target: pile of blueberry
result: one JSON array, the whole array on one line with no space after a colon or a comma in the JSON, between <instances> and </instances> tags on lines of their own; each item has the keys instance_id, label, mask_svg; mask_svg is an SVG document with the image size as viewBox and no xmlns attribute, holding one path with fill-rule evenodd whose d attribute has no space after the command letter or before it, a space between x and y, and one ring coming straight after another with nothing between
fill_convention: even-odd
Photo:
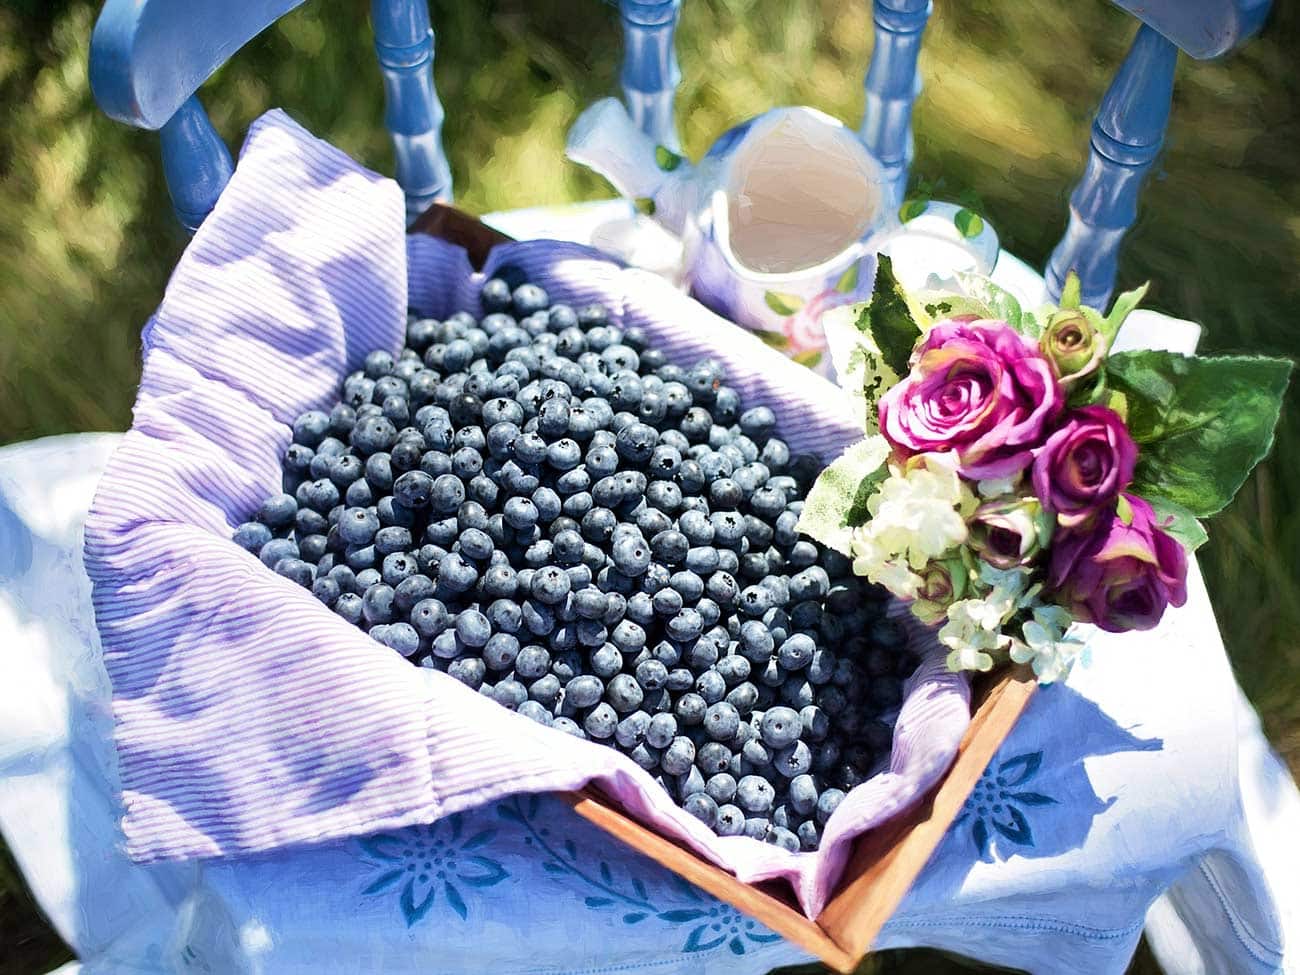
<instances>
[{"instance_id":1,"label":"pile of blueberry","mask_svg":"<svg viewBox=\"0 0 1300 975\"><path fill-rule=\"evenodd\" d=\"M551 304L542 288L493 278L482 289L483 320L458 312L442 322L410 316L401 354L375 350L343 384L341 403L297 417L284 462L284 486L233 537L275 571L312 590L327 607L414 663L439 670L543 725L619 748L653 776L682 806L721 835L749 834L793 850L817 848L822 827L847 792L886 762L904 677L917 666L898 624L884 617L885 593L854 576L847 559L797 534L802 500L821 465L814 457L792 458L767 406L743 410L740 396L710 359L682 369L648 344L642 330L611 325L604 308Z\"/></svg>"}]
</instances>

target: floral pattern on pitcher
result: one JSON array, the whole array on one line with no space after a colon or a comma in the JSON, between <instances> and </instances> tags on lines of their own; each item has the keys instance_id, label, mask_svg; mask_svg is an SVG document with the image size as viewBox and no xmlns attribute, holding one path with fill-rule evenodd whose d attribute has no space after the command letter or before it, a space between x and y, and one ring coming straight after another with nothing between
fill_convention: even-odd
<instances>
[{"instance_id":1,"label":"floral pattern on pitcher","mask_svg":"<svg viewBox=\"0 0 1300 975\"><path fill-rule=\"evenodd\" d=\"M872 259L863 258L849 266L831 286L807 299L778 291L764 291L763 301L769 311L778 316L775 329L755 329L758 336L767 344L781 351L795 361L830 379L834 379L835 372L829 355L821 315L833 308L869 299L875 268L865 271L863 265Z\"/></svg>"}]
</instances>

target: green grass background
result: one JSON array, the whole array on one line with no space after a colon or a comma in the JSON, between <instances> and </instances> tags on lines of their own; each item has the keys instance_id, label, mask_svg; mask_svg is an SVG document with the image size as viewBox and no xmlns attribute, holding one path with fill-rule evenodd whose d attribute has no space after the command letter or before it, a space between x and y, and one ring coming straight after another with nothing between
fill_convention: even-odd
<instances>
[{"instance_id":1,"label":"green grass background","mask_svg":"<svg viewBox=\"0 0 1300 975\"><path fill-rule=\"evenodd\" d=\"M0 10L0 443L71 431L126 428L139 368L139 329L158 299L185 240L170 215L153 136L113 124L96 111L86 83L87 46L97 6L84 0L12 0ZM1295 4L1280 4L1260 38L1218 63L1181 62L1167 147L1143 196L1139 221L1123 247L1120 286L1153 281L1148 305L1206 326L1202 350L1300 353L1300 163L1300 78L1294 61L1300 30ZM1040 267L1063 229L1068 191L1082 169L1089 117L1136 29L1133 20L1103 1L938 0L921 58L925 88L917 105L915 178L940 198L974 201L1012 251ZM583 105L616 90L621 43L615 10L594 0L435 0L431 7L438 36L437 83L448 112L445 132L461 205L473 212L610 195L600 180L563 161L564 131ZM870 4L862 0L686 0L677 45L684 77L678 103L685 150L694 158L725 128L776 104L809 104L856 125L863 107L861 81L872 47ZM1236 673L1293 769L1300 765L1300 586L1300 390L1292 389L1272 458L1255 473L1232 508L1214 521L1202 561ZM381 86L363 3L309 3L252 43L203 89L214 123L234 146L253 117L276 105L380 172L391 172L392 153L382 126ZM0 973L41 971L66 955L43 925L7 857L0 857ZM900 953L874 964L879 971L944 971L956 964L927 953ZM1155 970L1142 954L1133 970Z\"/></svg>"}]
</instances>

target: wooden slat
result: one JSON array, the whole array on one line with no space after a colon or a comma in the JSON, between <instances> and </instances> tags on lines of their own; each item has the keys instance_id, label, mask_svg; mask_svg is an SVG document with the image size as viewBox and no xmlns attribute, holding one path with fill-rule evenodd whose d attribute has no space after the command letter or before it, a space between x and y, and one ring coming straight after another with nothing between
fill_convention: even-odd
<instances>
[{"instance_id":1,"label":"wooden slat","mask_svg":"<svg viewBox=\"0 0 1300 975\"><path fill-rule=\"evenodd\" d=\"M1010 668L993 683L979 704L949 772L927 800L896 821L863 836L846 870L846 883L818 917L819 924L851 958L858 959L865 955L884 923L891 917L943 838L979 778L1022 713L1038 684L1027 666Z\"/></svg>"},{"instance_id":2,"label":"wooden slat","mask_svg":"<svg viewBox=\"0 0 1300 975\"><path fill-rule=\"evenodd\" d=\"M511 238L452 206L436 203L428 207L410 226L409 233L421 233L440 238L465 248L472 266L476 269L481 269L492 247L500 243L509 242Z\"/></svg>"},{"instance_id":3,"label":"wooden slat","mask_svg":"<svg viewBox=\"0 0 1300 975\"><path fill-rule=\"evenodd\" d=\"M1008 669L977 692L975 713L949 773L926 799L898 818L865 835L856 846L845 873L845 883L814 924L790 902L765 889L751 885L644 826L615 807L596 789L564 796L580 815L640 852L750 916L816 956L833 969L847 974L854 970L931 857L985 768L1019 717L1037 685L1027 667Z\"/></svg>"},{"instance_id":4,"label":"wooden slat","mask_svg":"<svg viewBox=\"0 0 1300 975\"><path fill-rule=\"evenodd\" d=\"M595 790L584 790L563 795L577 813L618 839L676 873L692 884L728 903L819 958L838 971L848 973L855 969L855 959L841 949L820 927L791 905L759 887L749 884L644 826L617 809Z\"/></svg>"}]
</instances>

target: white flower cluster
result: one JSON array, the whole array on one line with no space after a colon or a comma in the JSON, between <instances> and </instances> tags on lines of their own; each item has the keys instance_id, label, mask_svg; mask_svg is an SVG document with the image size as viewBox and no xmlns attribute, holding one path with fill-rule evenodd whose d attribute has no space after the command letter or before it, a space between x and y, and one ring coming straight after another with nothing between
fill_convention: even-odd
<instances>
[{"instance_id":1,"label":"white flower cluster","mask_svg":"<svg viewBox=\"0 0 1300 975\"><path fill-rule=\"evenodd\" d=\"M915 599L923 582L920 572L932 561L965 542L968 532L966 521L977 505L969 486L956 472L952 455L928 454L913 458L906 466L894 467L866 504L872 520L854 531L851 544L855 572L885 587L900 598Z\"/></svg>"},{"instance_id":2,"label":"white flower cluster","mask_svg":"<svg viewBox=\"0 0 1300 975\"><path fill-rule=\"evenodd\" d=\"M941 624L937 639L950 650L947 662L951 670L989 671L1000 659L1030 664L1043 684L1062 679L1085 651L1084 643L1066 633L1072 621L1065 609L1040 602L1041 583L1033 582L1035 571L1025 564L1001 569L984 559L979 537L972 537L971 529L990 508L957 473L950 454L918 455L902 465L893 464L866 504L872 519L852 532L851 549L854 571L911 603L912 613L929 625ZM1019 515L1016 482L980 482L979 493L983 499L998 498ZM1026 516L1020 537L1035 539Z\"/></svg>"}]
</instances>

